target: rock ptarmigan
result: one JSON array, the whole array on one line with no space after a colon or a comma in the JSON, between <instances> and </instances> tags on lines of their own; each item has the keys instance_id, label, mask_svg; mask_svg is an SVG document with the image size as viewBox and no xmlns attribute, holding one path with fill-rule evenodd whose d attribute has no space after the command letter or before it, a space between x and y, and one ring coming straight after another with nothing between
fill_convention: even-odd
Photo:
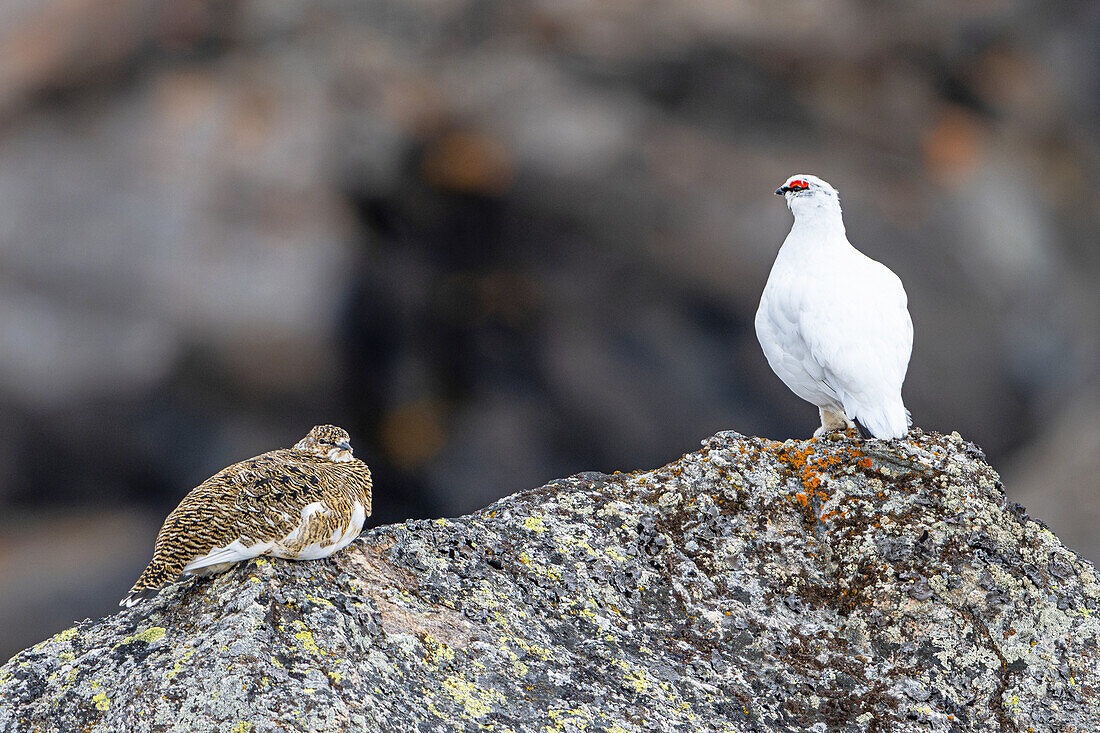
<instances>
[{"instance_id":1,"label":"rock ptarmigan","mask_svg":"<svg viewBox=\"0 0 1100 733\"><path fill-rule=\"evenodd\" d=\"M139 598L166 585L180 575L212 575L229 569L233 564L262 555L299 560L323 559L346 546L360 533L366 517L371 514L372 482L368 466L353 456L347 432L330 424L315 427L292 448L272 451L225 468L192 490L168 516L157 537L153 558L120 605L133 606Z\"/></svg>"},{"instance_id":2,"label":"rock ptarmigan","mask_svg":"<svg viewBox=\"0 0 1100 733\"><path fill-rule=\"evenodd\" d=\"M911 420L902 400L901 390L911 353L913 329L902 282L890 269L855 249L847 240L838 193L830 184L812 175L800 174L790 178L774 193L784 196L795 221L780 249L765 287L755 321L758 339L771 368L796 395L820 408L821 425L815 436L852 428L857 420L877 439L892 439L906 436Z\"/></svg>"}]
</instances>

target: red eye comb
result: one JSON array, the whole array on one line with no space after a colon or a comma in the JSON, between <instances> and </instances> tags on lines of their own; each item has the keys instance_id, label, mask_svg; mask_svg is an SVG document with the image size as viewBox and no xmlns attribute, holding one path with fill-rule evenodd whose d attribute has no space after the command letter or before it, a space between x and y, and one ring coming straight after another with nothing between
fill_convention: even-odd
<instances>
[{"instance_id":1,"label":"red eye comb","mask_svg":"<svg viewBox=\"0 0 1100 733\"><path fill-rule=\"evenodd\" d=\"M796 179L789 182L788 188L793 189L806 189L810 187L807 181L800 179Z\"/></svg>"}]
</instances>

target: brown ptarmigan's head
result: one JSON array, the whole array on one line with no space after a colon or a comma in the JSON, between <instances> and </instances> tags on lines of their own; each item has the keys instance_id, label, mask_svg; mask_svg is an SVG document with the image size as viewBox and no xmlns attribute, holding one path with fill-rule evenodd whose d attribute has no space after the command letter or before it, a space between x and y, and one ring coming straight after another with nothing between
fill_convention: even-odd
<instances>
[{"instance_id":1,"label":"brown ptarmigan's head","mask_svg":"<svg viewBox=\"0 0 1100 733\"><path fill-rule=\"evenodd\" d=\"M350 444L350 436L345 430L336 426L327 424L313 427L307 435L294 446L295 449L313 454L321 458L338 463L351 462L354 458Z\"/></svg>"}]
</instances>

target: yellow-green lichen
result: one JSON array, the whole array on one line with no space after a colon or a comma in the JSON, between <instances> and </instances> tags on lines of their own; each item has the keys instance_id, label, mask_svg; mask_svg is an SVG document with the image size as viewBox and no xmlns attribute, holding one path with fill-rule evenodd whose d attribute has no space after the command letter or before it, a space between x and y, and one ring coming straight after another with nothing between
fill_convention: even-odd
<instances>
[{"instance_id":1,"label":"yellow-green lichen","mask_svg":"<svg viewBox=\"0 0 1100 733\"><path fill-rule=\"evenodd\" d=\"M92 695L92 701L97 709L101 711L106 711L109 709L110 703L105 691L100 690ZM100 680L92 680L89 686L94 691L99 690L100 684Z\"/></svg>"},{"instance_id":2,"label":"yellow-green lichen","mask_svg":"<svg viewBox=\"0 0 1100 733\"><path fill-rule=\"evenodd\" d=\"M488 580L482 579L472 594L471 599L474 603L480 607L491 610L496 608L499 604L494 596L494 587Z\"/></svg>"},{"instance_id":3,"label":"yellow-green lichen","mask_svg":"<svg viewBox=\"0 0 1100 733\"><path fill-rule=\"evenodd\" d=\"M475 684L455 675L449 675L444 679L443 688L446 693L463 707L464 717L471 718L479 718L489 713L493 708L493 704L500 704L505 702L503 695L497 691L480 687Z\"/></svg>"},{"instance_id":4,"label":"yellow-green lichen","mask_svg":"<svg viewBox=\"0 0 1100 733\"><path fill-rule=\"evenodd\" d=\"M511 640L526 652L540 657L543 662L547 661L552 655L552 649L531 644L522 638L517 637Z\"/></svg>"},{"instance_id":5,"label":"yellow-green lichen","mask_svg":"<svg viewBox=\"0 0 1100 733\"><path fill-rule=\"evenodd\" d=\"M294 635L305 649L315 654L321 654L322 651L316 643L312 632L307 628L303 622L296 620L292 624L297 630Z\"/></svg>"},{"instance_id":6,"label":"yellow-green lichen","mask_svg":"<svg viewBox=\"0 0 1100 733\"><path fill-rule=\"evenodd\" d=\"M170 680L174 678L183 668L183 667L191 658L195 652L195 648L188 648L186 652L178 659L174 662L173 669L168 672L165 676L165 679Z\"/></svg>"},{"instance_id":7,"label":"yellow-green lichen","mask_svg":"<svg viewBox=\"0 0 1100 733\"><path fill-rule=\"evenodd\" d=\"M551 709L547 711L547 715L552 725L546 725L543 730L547 733L562 733L566 731L587 731L592 724L592 718L586 709Z\"/></svg>"},{"instance_id":8,"label":"yellow-green lichen","mask_svg":"<svg viewBox=\"0 0 1100 733\"><path fill-rule=\"evenodd\" d=\"M334 605L331 601L305 592L305 597L311 601L319 605L328 606L333 607Z\"/></svg>"},{"instance_id":9,"label":"yellow-green lichen","mask_svg":"<svg viewBox=\"0 0 1100 733\"><path fill-rule=\"evenodd\" d=\"M424 638L424 644L428 653L425 661L431 664L447 663L455 661L455 653L453 649L447 645L439 641L428 633Z\"/></svg>"},{"instance_id":10,"label":"yellow-green lichen","mask_svg":"<svg viewBox=\"0 0 1100 733\"><path fill-rule=\"evenodd\" d=\"M630 670L624 668L623 682L627 686L639 693L646 691L649 687L649 683L646 678L644 671L638 670Z\"/></svg>"},{"instance_id":11,"label":"yellow-green lichen","mask_svg":"<svg viewBox=\"0 0 1100 733\"><path fill-rule=\"evenodd\" d=\"M542 517L534 516L529 516L524 519L523 526L525 529L539 533L545 532L546 528Z\"/></svg>"},{"instance_id":12,"label":"yellow-green lichen","mask_svg":"<svg viewBox=\"0 0 1100 733\"><path fill-rule=\"evenodd\" d=\"M577 547L584 550L591 556L599 556L599 553L582 537L573 538L571 537L562 538L561 544L567 547ZM575 564L580 568L584 568L584 563L579 561Z\"/></svg>"},{"instance_id":13,"label":"yellow-green lichen","mask_svg":"<svg viewBox=\"0 0 1100 733\"><path fill-rule=\"evenodd\" d=\"M73 626L62 631L57 634L49 641L58 642L67 642L78 636L78 630L76 626Z\"/></svg>"},{"instance_id":14,"label":"yellow-green lichen","mask_svg":"<svg viewBox=\"0 0 1100 733\"><path fill-rule=\"evenodd\" d=\"M138 632L121 640L117 646L121 646L136 641L144 641L150 644L162 638L166 635L166 628L158 626L153 626Z\"/></svg>"}]
</instances>

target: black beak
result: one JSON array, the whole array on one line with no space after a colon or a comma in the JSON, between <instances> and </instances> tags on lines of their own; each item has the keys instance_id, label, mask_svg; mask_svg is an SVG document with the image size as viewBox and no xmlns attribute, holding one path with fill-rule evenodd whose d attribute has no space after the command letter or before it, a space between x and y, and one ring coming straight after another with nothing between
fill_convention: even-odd
<instances>
[{"instance_id":1,"label":"black beak","mask_svg":"<svg viewBox=\"0 0 1100 733\"><path fill-rule=\"evenodd\" d=\"M335 444L339 448L350 451L351 449L350 442L346 440Z\"/></svg>"},{"instance_id":2,"label":"black beak","mask_svg":"<svg viewBox=\"0 0 1100 733\"><path fill-rule=\"evenodd\" d=\"M786 192L790 190L790 188L786 186L782 186L784 187L777 188L775 192L776 196L777 195L783 196Z\"/></svg>"}]
</instances>

